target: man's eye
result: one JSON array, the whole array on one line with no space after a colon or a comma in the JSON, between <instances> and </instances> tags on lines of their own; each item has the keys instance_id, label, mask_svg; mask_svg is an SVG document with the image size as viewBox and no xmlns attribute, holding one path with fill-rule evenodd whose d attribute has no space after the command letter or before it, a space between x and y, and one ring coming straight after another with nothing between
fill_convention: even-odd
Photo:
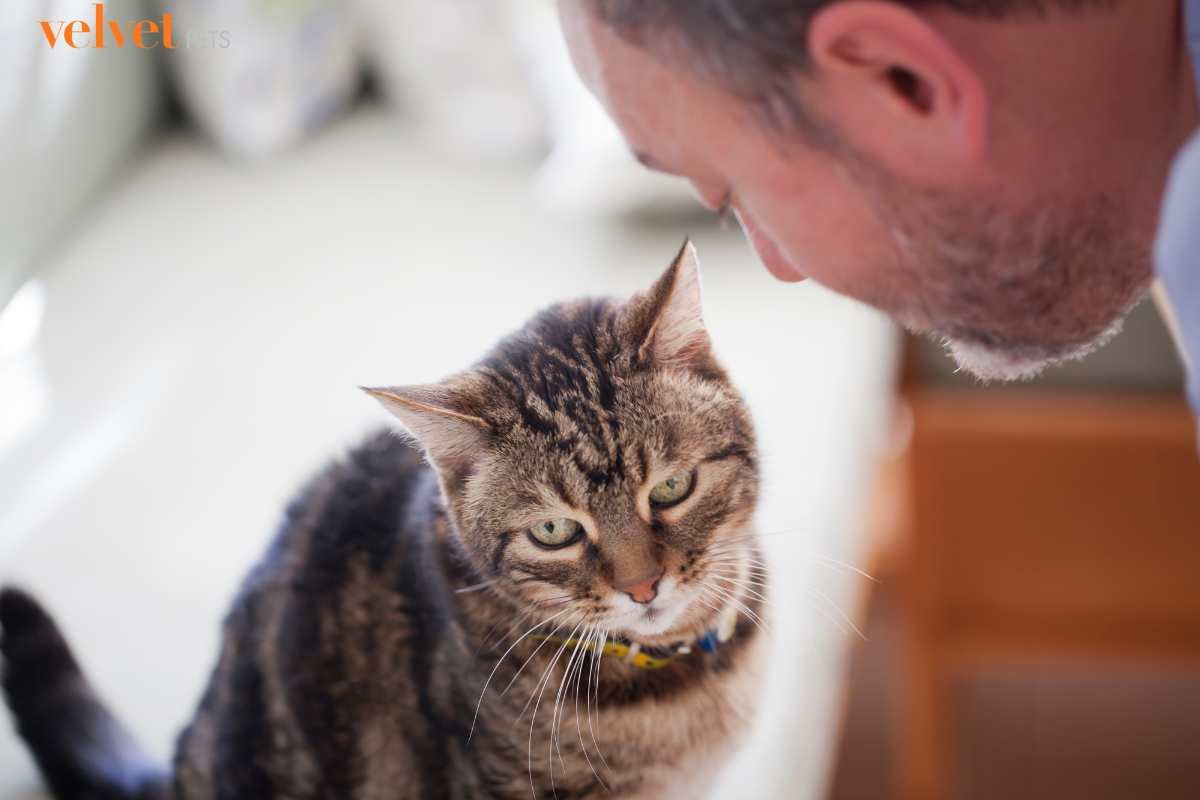
<instances>
[{"instance_id":1,"label":"man's eye","mask_svg":"<svg viewBox=\"0 0 1200 800\"><path fill-rule=\"evenodd\" d=\"M540 523L528 529L529 535L539 544L545 547L556 548L565 547L577 540L582 531L582 525L576 521L569 518L559 518Z\"/></svg>"}]
</instances>

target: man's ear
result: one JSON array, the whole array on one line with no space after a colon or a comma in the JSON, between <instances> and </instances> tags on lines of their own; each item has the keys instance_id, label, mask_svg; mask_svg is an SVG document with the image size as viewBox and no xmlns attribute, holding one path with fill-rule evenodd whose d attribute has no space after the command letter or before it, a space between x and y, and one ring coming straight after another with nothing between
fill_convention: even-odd
<instances>
[{"instance_id":1,"label":"man's ear","mask_svg":"<svg viewBox=\"0 0 1200 800\"><path fill-rule=\"evenodd\" d=\"M811 18L807 34L808 53L815 71L815 86L824 113L843 135L898 174L914 172L935 178L937 166L950 168L982 158L987 142L988 103L986 92L976 71L939 30L924 19L920 10L885 0L847 0L826 5Z\"/></svg>"},{"instance_id":2,"label":"man's ear","mask_svg":"<svg viewBox=\"0 0 1200 800\"><path fill-rule=\"evenodd\" d=\"M630 322L630 332L636 345L636 356L639 361L663 367L702 368L709 366L711 359L711 343L703 318L702 290L697 253L693 244L688 240L665 273L644 293L631 300L627 308Z\"/></svg>"},{"instance_id":3,"label":"man's ear","mask_svg":"<svg viewBox=\"0 0 1200 800\"><path fill-rule=\"evenodd\" d=\"M442 476L446 486L456 486L474 473L491 429L486 421L468 410L469 404L461 392L440 384L362 389L378 401L399 420L425 451L428 458Z\"/></svg>"}]
</instances>

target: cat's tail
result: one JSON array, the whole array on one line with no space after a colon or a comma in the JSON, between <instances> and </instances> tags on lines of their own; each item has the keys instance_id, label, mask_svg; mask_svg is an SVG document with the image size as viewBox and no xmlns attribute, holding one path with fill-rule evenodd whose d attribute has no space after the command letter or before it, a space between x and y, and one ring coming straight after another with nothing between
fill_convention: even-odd
<instances>
[{"instance_id":1,"label":"cat's tail","mask_svg":"<svg viewBox=\"0 0 1200 800\"><path fill-rule=\"evenodd\" d=\"M84 676L67 643L50 616L31 596L15 588L0 589L0 653L4 657L0 682L15 719L17 731L25 741L55 797L61 800L162 800L170 795L166 774L147 757L124 726L105 707Z\"/></svg>"}]
</instances>

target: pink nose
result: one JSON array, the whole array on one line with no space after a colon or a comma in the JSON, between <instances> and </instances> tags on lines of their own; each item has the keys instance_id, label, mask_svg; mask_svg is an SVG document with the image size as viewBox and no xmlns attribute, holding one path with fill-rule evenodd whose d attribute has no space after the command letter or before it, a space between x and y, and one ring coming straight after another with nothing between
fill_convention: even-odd
<instances>
[{"instance_id":1,"label":"pink nose","mask_svg":"<svg viewBox=\"0 0 1200 800\"><path fill-rule=\"evenodd\" d=\"M617 587L627 595L638 604L649 604L656 598L658 586L663 574L661 569L656 576L631 584Z\"/></svg>"}]
</instances>

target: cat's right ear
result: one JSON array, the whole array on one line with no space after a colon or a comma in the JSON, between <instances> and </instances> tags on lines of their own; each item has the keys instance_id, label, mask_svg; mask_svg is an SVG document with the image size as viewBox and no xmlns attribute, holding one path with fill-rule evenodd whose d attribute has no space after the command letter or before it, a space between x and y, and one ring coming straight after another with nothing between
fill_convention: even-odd
<instances>
[{"instance_id":1,"label":"cat's right ear","mask_svg":"<svg viewBox=\"0 0 1200 800\"><path fill-rule=\"evenodd\" d=\"M402 423L404 427L420 444L435 467L447 478L457 482L473 474L480 454L491 429L485 420L469 412L460 394L442 385L419 385L415 386L377 388L360 387L368 394L375 398Z\"/></svg>"},{"instance_id":2,"label":"cat's right ear","mask_svg":"<svg viewBox=\"0 0 1200 800\"><path fill-rule=\"evenodd\" d=\"M639 361L666 367L707 370L714 369L711 344L704 321L701 283L696 249L689 239L684 244L669 268L647 291L634 297L626 307L627 327Z\"/></svg>"}]
</instances>

